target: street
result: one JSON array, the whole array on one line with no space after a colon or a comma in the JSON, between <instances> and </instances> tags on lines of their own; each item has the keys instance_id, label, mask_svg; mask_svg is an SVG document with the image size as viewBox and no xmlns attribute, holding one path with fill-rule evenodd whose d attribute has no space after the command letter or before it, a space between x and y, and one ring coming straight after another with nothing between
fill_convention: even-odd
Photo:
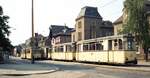
<instances>
[{"instance_id":1,"label":"street","mask_svg":"<svg viewBox=\"0 0 150 78\"><path fill-rule=\"evenodd\" d=\"M139 71L131 70L118 69L114 68L109 68L109 66L107 65L88 64L86 63L68 62L56 61L47 60L43 61L38 61L34 62L37 64L41 64L45 65L54 66L60 69L56 71L51 73L39 74L28 75L20 76L0 76L0 78L149 78L150 76L150 72ZM26 60L18 58L11 58L11 61L15 64L28 64L31 62L28 60ZM104 66L108 66L108 68L106 67L102 67ZM149 69L150 67L150 66L148 67Z\"/></svg>"}]
</instances>

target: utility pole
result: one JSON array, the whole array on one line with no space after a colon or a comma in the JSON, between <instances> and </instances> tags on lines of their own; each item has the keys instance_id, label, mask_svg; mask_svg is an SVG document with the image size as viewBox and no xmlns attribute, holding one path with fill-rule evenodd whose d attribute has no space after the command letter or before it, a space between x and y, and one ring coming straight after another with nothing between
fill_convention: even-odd
<instances>
[{"instance_id":1,"label":"utility pole","mask_svg":"<svg viewBox=\"0 0 150 78\"><path fill-rule=\"evenodd\" d=\"M31 47L32 47L31 50L32 51L31 56L31 63L34 64L34 53L33 53L35 48L34 45L34 0L32 0L32 10L31 8L32 12L31 10L32 14L32 37L31 41L32 39L31 44L32 44Z\"/></svg>"}]
</instances>

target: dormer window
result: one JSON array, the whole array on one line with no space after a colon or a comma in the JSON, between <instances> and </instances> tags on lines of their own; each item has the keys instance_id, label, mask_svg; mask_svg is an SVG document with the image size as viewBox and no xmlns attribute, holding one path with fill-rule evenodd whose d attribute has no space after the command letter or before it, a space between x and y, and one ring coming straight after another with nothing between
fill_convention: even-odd
<instances>
[{"instance_id":1,"label":"dormer window","mask_svg":"<svg viewBox=\"0 0 150 78\"><path fill-rule=\"evenodd\" d=\"M63 32L66 33L67 29L65 28L64 30L63 28Z\"/></svg>"}]
</instances>

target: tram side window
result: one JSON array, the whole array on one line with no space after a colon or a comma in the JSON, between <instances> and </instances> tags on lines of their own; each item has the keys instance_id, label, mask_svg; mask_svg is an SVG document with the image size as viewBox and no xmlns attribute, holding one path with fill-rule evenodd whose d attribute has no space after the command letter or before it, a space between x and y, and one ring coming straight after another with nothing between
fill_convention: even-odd
<instances>
[{"instance_id":1,"label":"tram side window","mask_svg":"<svg viewBox=\"0 0 150 78\"><path fill-rule=\"evenodd\" d=\"M133 38L128 38L127 41L127 50L135 50L135 46Z\"/></svg>"},{"instance_id":2,"label":"tram side window","mask_svg":"<svg viewBox=\"0 0 150 78\"><path fill-rule=\"evenodd\" d=\"M119 39L119 50L123 49L123 46L122 41L123 40Z\"/></svg>"},{"instance_id":3,"label":"tram side window","mask_svg":"<svg viewBox=\"0 0 150 78\"><path fill-rule=\"evenodd\" d=\"M83 46L83 50L86 51L88 50L88 44L84 44Z\"/></svg>"},{"instance_id":4,"label":"tram side window","mask_svg":"<svg viewBox=\"0 0 150 78\"><path fill-rule=\"evenodd\" d=\"M63 52L63 46L60 46L59 48L59 52Z\"/></svg>"},{"instance_id":5,"label":"tram side window","mask_svg":"<svg viewBox=\"0 0 150 78\"><path fill-rule=\"evenodd\" d=\"M90 50L95 50L95 43L90 43Z\"/></svg>"},{"instance_id":6,"label":"tram side window","mask_svg":"<svg viewBox=\"0 0 150 78\"><path fill-rule=\"evenodd\" d=\"M60 47L55 47L55 52L63 52L63 46L58 46Z\"/></svg>"},{"instance_id":7,"label":"tram side window","mask_svg":"<svg viewBox=\"0 0 150 78\"><path fill-rule=\"evenodd\" d=\"M55 52L58 52L58 48L56 47L54 48Z\"/></svg>"},{"instance_id":8,"label":"tram side window","mask_svg":"<svg viewBox=\"0 0 150 78\"><path fill-rule=\"evenodd\" d=\"M66 52L71 52L71 45L67 45L66 48Z\"/></svg>"},{"instance_id":9,"label":"tram side window","mask_svg":"<svg viewBox=\"0 0 150 78\"><path fill-rule=\"evenodd\" d=\"M112 50L112 40L108 40L108 50Z\"/></svg>"},{"instance_id":10,"label":"tram side window","mask_svg":"<svg viewBox=\"0 0 150 78\"><path fill-rule=\"evenodd\" d=\"M132 42L130 41L128 41L128 50L133 50Z\"/></svg>"},{"instance_id":11,"label":"tram side window","mask_svg":"<svg viewBox=\"0 0 150 78\"><path fill-rule=\"evenodd\" d=\"M98 43L90 43L88 44L84 44L83 46L83 50L86 51L92 51L103 50L103 45Z\"/></svg>"},{"instance_id":12,"label":"tram side window","mask_svg":"<svg viewBox=\"0 0 150 78\"><path fill-rule=\"evenodd\" d=\"M103 45L101 44L96 44L96 50L103 50Z\"/></svg>"}]
</instances>

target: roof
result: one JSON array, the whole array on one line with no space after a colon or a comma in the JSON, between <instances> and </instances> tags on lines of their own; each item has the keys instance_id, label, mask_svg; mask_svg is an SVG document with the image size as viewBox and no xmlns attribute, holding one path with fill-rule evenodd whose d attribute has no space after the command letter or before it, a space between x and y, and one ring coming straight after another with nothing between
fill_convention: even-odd
<instances>
[{"instance_id":1,"label":"roof","mask_svg":"<svg viewBox=\"0 0 150 78\"><path fill-rule=\"evenodd\" d=\"M52 29L52 33L58 33L64 29L66 27L62 25L52 25L51 24L50 29Z\"/></svg>"},{"instance_id":2,"label":"roof","mask_svg":"<svg viewBox=\"0 0 150 78\"><path fill-rule=\"evenodd\" d=\"M53 35L54 36L71 36L72 29L68 28L70 29L65 29L61 31L60 32Z\"/></svg>"},{"instance_id":3,"label":"roof","mask_svg":"<svg viewBox=\"0 0 150 78\"><path fill-rule=\"evenodd\" d=\"M111 21L104 21L102 22L103 26L108 27L113 27L113 25Z\"/></svg>"},{"instance_id":4,"label":"roof","mask_svg":"<svg viewBox=\"0 0 150 78\"><path fill-rule=\"evenodd\" d=\"M79 14L80 15L78 15L76 20L82 17L87 17L98 18L102 19L102 18L97 9L97 7L94 7L86 6L82 8L81 9L81 10Z\"/></svg>"},{"instance_id":5,"label":"roof","mask_svg":"<svg viewBox=\"0 0 150 78\"><path fill-rule=\"evenodd\" d=\"M51 33L53 36L62 35L71 35L71 32L75 29L71 28L67 27L69 26L56 25L51 25L50 29Z\"/></svg>"},{"instance_id":6,"label":"roof","mask_svg":"<svg viewBox=\"0 0 150 78\"><path fill-rule=\"evenodd\" d=\"M123 22L123 15L119 17L113 24L119 24Z\"/></svg>"}]
</instances>

